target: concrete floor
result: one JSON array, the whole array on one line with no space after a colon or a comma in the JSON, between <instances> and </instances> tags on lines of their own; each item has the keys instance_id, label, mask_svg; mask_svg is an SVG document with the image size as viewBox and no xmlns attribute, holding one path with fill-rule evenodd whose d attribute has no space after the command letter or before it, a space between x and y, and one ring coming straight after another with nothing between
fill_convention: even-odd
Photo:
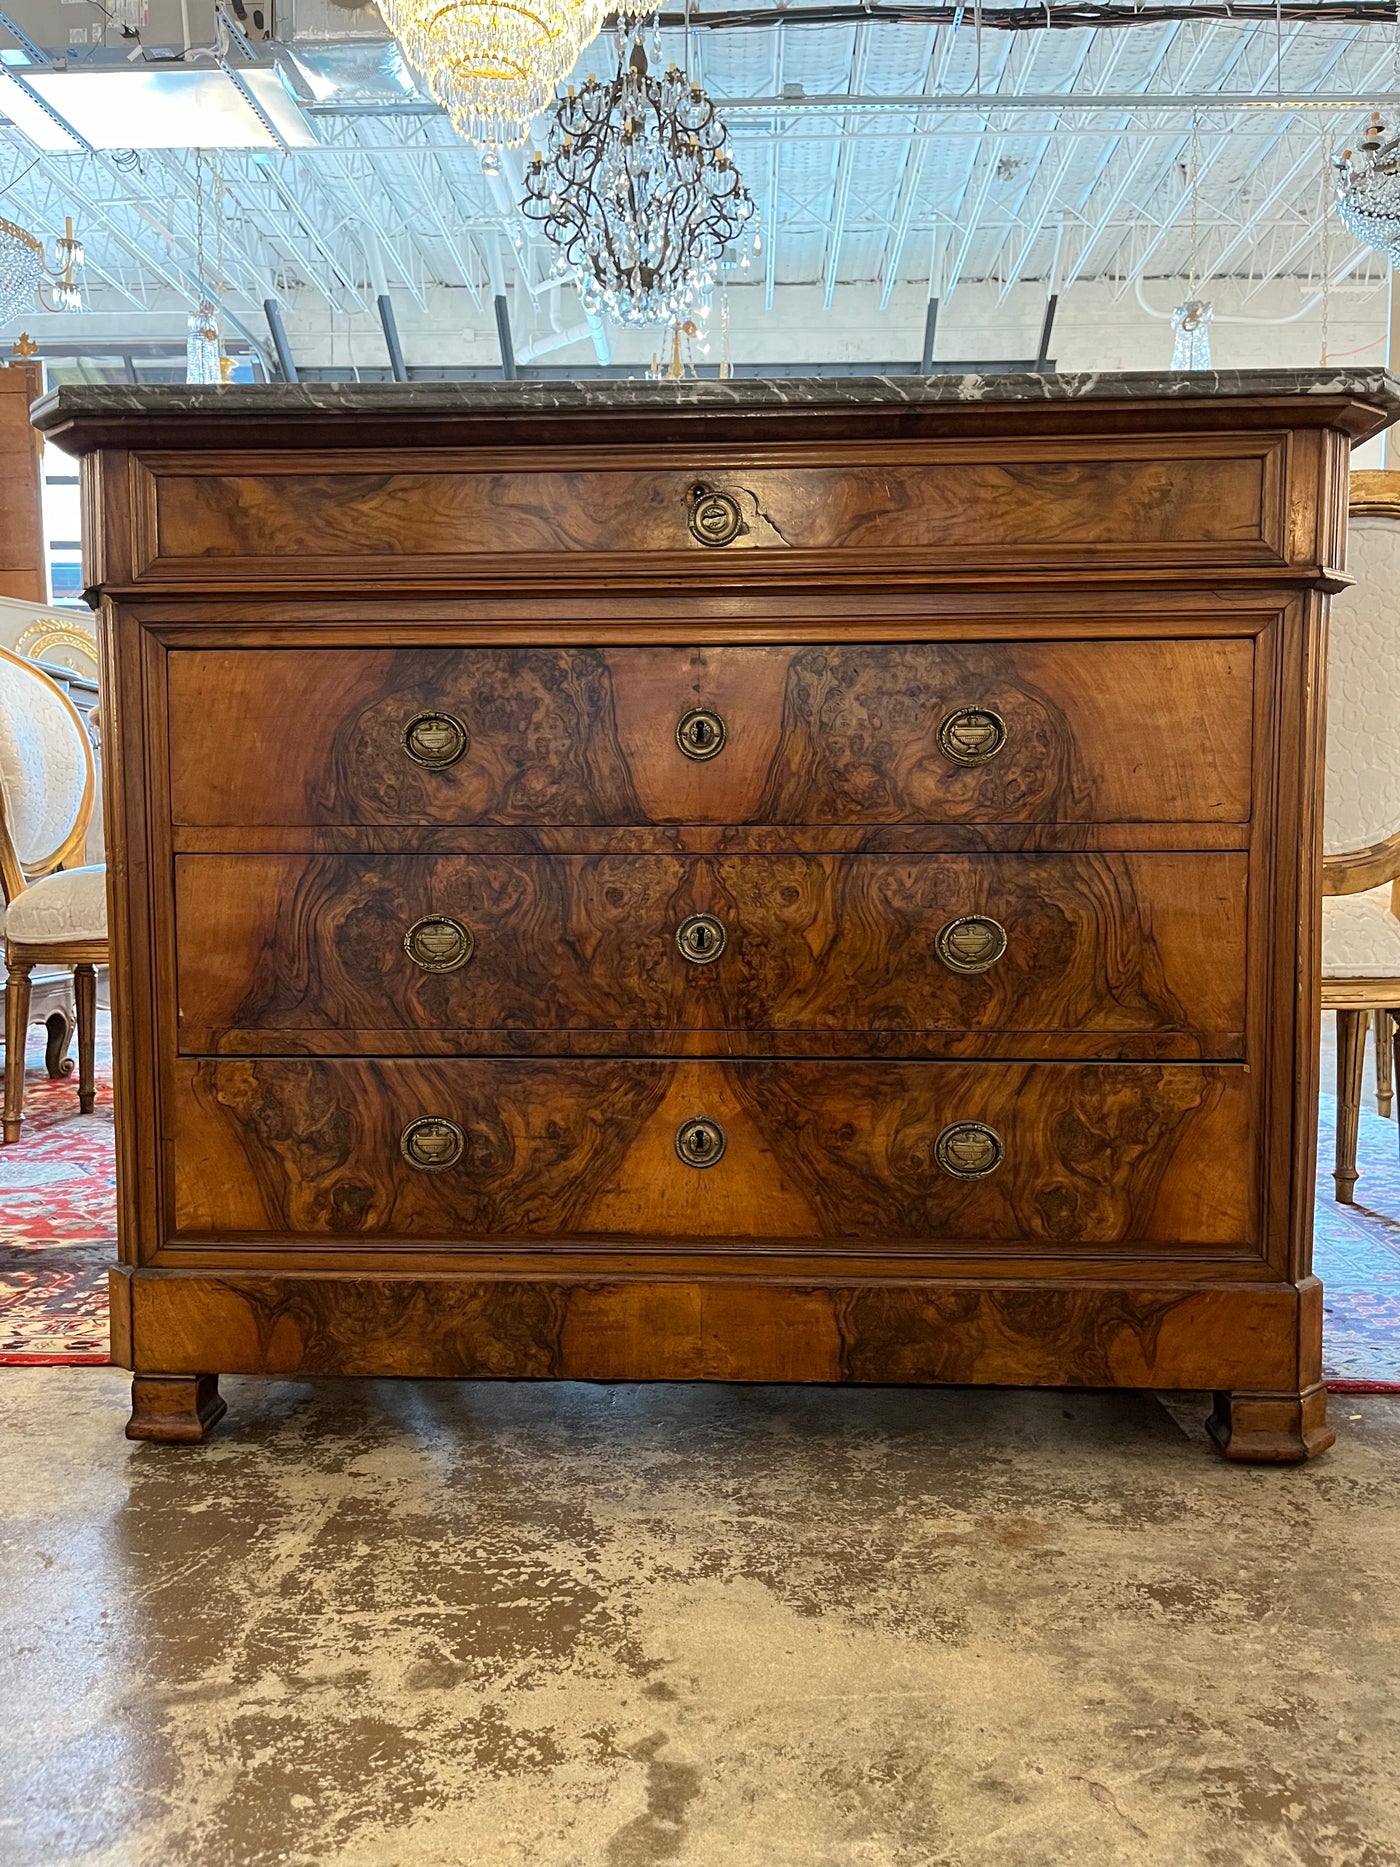
<instances>
[{"instance_id":1,"label":"concrete floor","mask_svg":"<svg viewBox=\"0 0 1400 1867\"><path fill-rule=\"evenodd\" d=\"M1198 1426L1205 1405L1133 1395L766 1388L224 1382L231 1413L205 1447L178 1450L124 1442L124 1378L113 1370L23 1370L0 1374L0 1863L21 1867L654 1867L1396 1867L1400 1853L1400 1400L1333 1398L1339 1445L1307 1469L1231 1469L1210 1455Z\"/></svg>"}]
</instances>

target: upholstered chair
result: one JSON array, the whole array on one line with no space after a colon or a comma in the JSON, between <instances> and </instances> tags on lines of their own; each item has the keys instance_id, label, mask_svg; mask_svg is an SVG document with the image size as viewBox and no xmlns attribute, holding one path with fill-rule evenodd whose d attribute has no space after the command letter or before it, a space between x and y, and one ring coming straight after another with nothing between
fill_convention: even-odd
<instances>
[{"instance_id":1,"label":"upholstered chair","mask_svg":"<svg viewBox=\"0 0 1400 1867\"><path fill-rule=\"evenodd\" d=\"M1328 669L1328 705L1323 880L1323 1007L1335 1009L1337 1022L1337 1084L1336 1199L1352 1204L1367 1025L1375 1030L1378 1108L1386 1116L1392 1109L1396 1021L1400 1011L1400 925L1393 883L1400 874L1400 470L1352 474L1349 564L1356 583L1333 599Z\"/></svg>"},{"instance_id":2,"label":"upholstered chair","mask_svg":"<svg viewBox=\"0 0 1400 1867\"><path fill-rule=\"evenodd\" d=\"M23 1117L25 1035L29 1019L32 973L35 967L71 967L74 976L78 1045L79 1107L84 1114L93 1110L97 967L108 960L105 865L63 867L82 852L94 804L95 778L93 748L81 717L68 697L37 665L0 648L0 883L5 903L3 927L6 969L3 1140L17 1140Z\"/></svg>"}]
</instances>

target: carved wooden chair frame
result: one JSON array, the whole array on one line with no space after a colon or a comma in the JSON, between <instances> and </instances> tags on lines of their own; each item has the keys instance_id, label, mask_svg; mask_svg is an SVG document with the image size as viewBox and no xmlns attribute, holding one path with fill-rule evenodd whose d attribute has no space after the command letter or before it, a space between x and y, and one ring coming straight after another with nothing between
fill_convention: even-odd
<instances>
[{"instance_id":1,"label":"carved wooden chair frame","mask_svg":"<svg viewBox=\"0 0 1400 1867\"><path fill-rule=\"evenodd\" d=\"M1352 1204L1352 1190L1358 1177L1356 1162L1367 1025L1374 1022L1376 1041L1377 1101L1381 1115L1391 1114L1397 1056L1400 1052L1400 978L1351 978L1337 977L1322 980L1322 1007L1337 1013L1337 1119L1335 1179L1337 1200ZM1389 881L1392 885L1392 910L1400 914L1400 830L1372 846L1322 858L1322 895L1338 896L1369 891ZM1354 471L1350 477L1349 511L1352 516L1385 516L1400 522L1400 470Z\"/></svg>"},{"instance_id":2,"label":"carved wooden chair frame","mask_svg":"<svg viewBox=\"0 0 1400 1867\"><path fill-rule=\"evenodd\" d=\"M25 1043L30 1009L32 970L37 966L72 967L78 1042L79 1108L85 1115L93 1110L95 1098L96 967L108 964L108 940L59 940L25 943L6 939L5 1052L3 1139L7 1143L18 1139L23 1113ZM71 831L57 851L40 864L27 867L21 863L5 813L4 798L0 791L0 893L8 907L34 882L65 867L76 856L81 857L95 802L96 772L92 743L85 723L68 695L33 662L0 646L0 660L22 667L27 673L50 688L69 715L83 745L86 767L83 795Z\"/></svg>"}]
</instances>

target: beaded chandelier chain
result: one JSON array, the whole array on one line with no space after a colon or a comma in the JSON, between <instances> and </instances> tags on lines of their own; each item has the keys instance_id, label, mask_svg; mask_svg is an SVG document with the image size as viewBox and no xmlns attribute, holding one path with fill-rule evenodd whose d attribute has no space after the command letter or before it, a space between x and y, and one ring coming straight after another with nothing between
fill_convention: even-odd
<instances>
[{"instance_id":1,"label":"beaded chandelier chain","mask_svg":"<svg viewBox=\"0 0 1400 1867\"><path fill-rule=\"evenodd\" d=\"M557 88L602 27L604 0L382 0L381 11L412 66L421 74L432 96L447 112L459 136L489 146L522 144L534 119L552 104Z\"/></svg>"},{"instance_id":2,"label":"beaded chandelier chain","mask_svg":"<svg viewBox=\"0 0 1400 1867\"><path fill-rule=\"evenodd\" d=\"M35 306L54 311L81 310L81 293L76 273L83 263L82 243L74 237L71 218L66 223L65 235L56 241L57 257L52 267L47 263L43 242L22 227L0 217L0 325Z\"/></svg>"},{"instance_id":3,"label":"beaded chandelier chain","mask_svg":"<svg viewBox=\"0 0 1400 1867\"><path fill-rule=\"evenodd\" d=\"M1387 131L1378 112L1373 112L1356 151L1347 148L1335 162L1339 172L1337 203L1339 217L1350 232L1363 243L1384 254L1393 266L1400 267L1400 137Z\"/></svg>"},{"instance_id":4,"label":"beaded chandelier chain","mask_svg":"<svg viewBox=\"0 0 1400 1867\"><path fill-rule=\"evenodd\" d=\"M624 18L617 77L603 84L593 77L558 100L546 153L536 153L526 172L522 213L540 226L557 251L556 272L572 271L585 309L631 325L682 325L708 297L721 266L749 264L749 254L760 250L755 205L732 159L726 126L706 92L672 64L661 78L652 75L642 41L643 21Z\"/></svg>"}]
</instances>

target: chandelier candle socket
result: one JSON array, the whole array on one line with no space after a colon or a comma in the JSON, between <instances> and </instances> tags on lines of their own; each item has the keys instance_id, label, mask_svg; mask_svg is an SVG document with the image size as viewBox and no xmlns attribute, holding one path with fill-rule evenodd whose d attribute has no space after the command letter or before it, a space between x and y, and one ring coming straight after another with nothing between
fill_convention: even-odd
<instances>
[{"instance_id":1,"label":"chandelier candle socket","mask_svg":"<svg viewBox=\"0 0 1400 1867\"><path fill-rule=\"evenodd\" d=\"M1337 188L1338 215L1349 232L1368 246L1382 253L1393 267L1400 267L1400 136L1388 132L1378 112L1373 112L1356 151L1347 148L1336 161L1340 177Z\"/></svg>"},{"instance_id":2,"label":"chandelier candle socket","mask_svg":"<svg viewBox=\"0 0 1400 1867\"><path fill-rule=\"evenodd\" d=\"M381 11L408 59L464 139L491 147L521 145L533 121L552 104L557 89L603 26L603 0L444 0L382 0Z\"/></svg>"},{"instance_id":3,"label":"chandelier candle socket","mask_svg":"<svg viewBox=\"0 0 1400 1867\"><path fill-rule=\"evenodd\" d=\"M720 266L747 263L760 248L754 204L729 152L727 128L706 92L672 64L660 79L650 74L639 25L622 43L619 73L605 84L592 77L559 100L546 154L536 153L526 172L522 210L558 249L557 271L572 269L584 308L625 324L681 326L694 315L703 316Z\"/></svg>"}]
</instances>

